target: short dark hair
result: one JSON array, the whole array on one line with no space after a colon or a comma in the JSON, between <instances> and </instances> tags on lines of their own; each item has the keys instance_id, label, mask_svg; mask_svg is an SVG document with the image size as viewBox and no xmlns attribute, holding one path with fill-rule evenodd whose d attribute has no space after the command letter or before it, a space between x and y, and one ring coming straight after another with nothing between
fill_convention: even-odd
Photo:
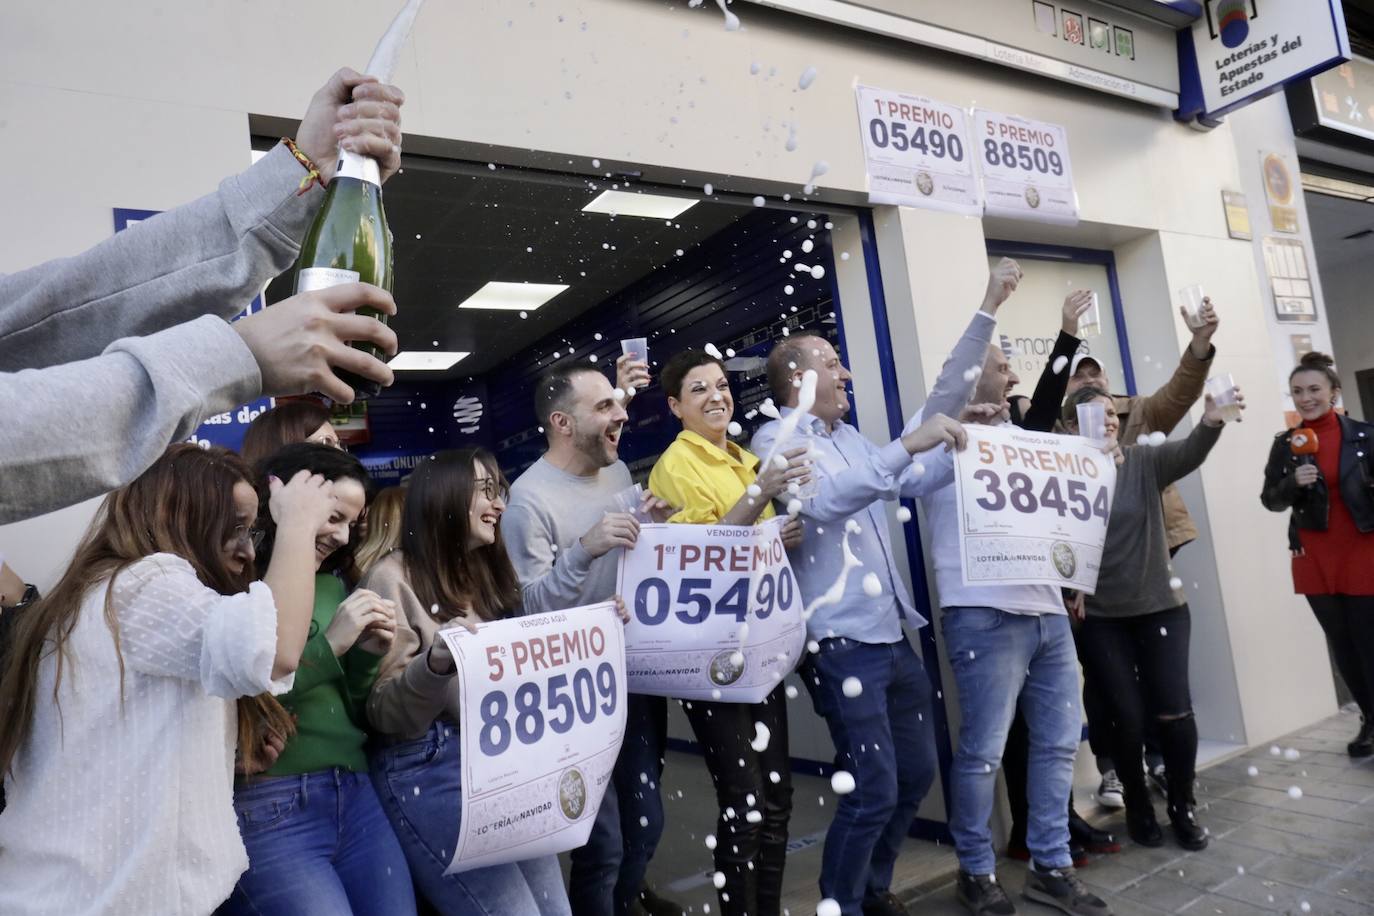
<instances>
[{"instance_id":1,"label":"short dark hair","mask_svg":"<svg viewBox=\"0 0 1374 916\"><path fill-rule=\"evenodd\" d=\"M1062 420L1066 424L1070 423L1077 424L1077 407L1082 404L1088 403L1099 398L1106 398L1111 399L1111 395L1103 388L1092 385L1084 385L1070 394L1064 403L1062 410Z\"/></svg>"},{"instance_id":2,"label":"short dark hair","mask_svg":"<svg viewBox=\"0 0 1374 916\"><path fill-rule=\"evenodd\" d=\"M806 368L805 360L814 348L804 346L802 341L809 340L829 341L821 333L807 330L793 334L776 343L769 355L766 370L768 382L774 402L779 407L786 406L794 389L792 374L795 370Z\"/></svg>"},{"instance_id":3,"label":"short dark hair","mask_svg":"<svg viewBox=\"0 0 1374 916\"><path fill-rule=\"evenodd\" d=\"M270 498L269 477L275 477L285 483L303 469L331 481L350 478L363 486L365 507L371 503L376 489L375 482L358 458L340 449L312 442L301 442L287 445L262 460L255 469L260 508L257 525L264 533L263 543L257 552L256 564L260 574L265 572L270 562L275 538L276 526L270 512ZM329 556L321 567L320 572L341 572L346 578L354 579L353 561L356 543L351 537L349 543Z\"/></svg>"},{"instance_id":4,"label":"short dark hair","mask_svg":"<svg viewBox=\"0 0 1374 916\"><path fill-rule=\"evenodd\" d=\"M1324 374L1333 389L1341 389L1341 382L1334 368L1335 363L1332 357L1320 352L1314 351L1305 354L1301 357L1298 364L1290 373L1289 379L1290 385L1294 376L1300 372L1310 371Z\"/></svg>"},{"instance_id":5,"label":"short dark hair","mask_svg":"<svg viewBox=\"0 0 1374 916\"><path fill-rule=\"evenodd\" d=\"M274 407L257 416L250 424L245 433L240 453L248 464L253 468L287 444L303 442L330 419L330 410L316 400L283 400Z\"/></svg>"},{"instance_id":6,"label":"short dark hair","mask_svg":"<svg viewBox=\"0 0 1374 916\"><path fill-rule=\"evenodd\" d=\"M573 391L573 378L585 373L600 373L599 369L589 363L570 361L551 368L541 375L537 383L534 399L534 407L537 421L548 430L551 416L554 412L565 412L569 409Z\"/></svg>"},{"instance_id":7,"label":"short dark hair","mask_svg":"<svg viewBox=\"0 0 1374 916\"><path fill-rule=\"evenodd\" d=\"M680 400L682 385L687 374L695 368L709 364L716 364L728 379L728 369L723 361L703 350L694 348L679 352L670 359L661 371L660 378L665 395Z\"/></svg>"}]
</instances>

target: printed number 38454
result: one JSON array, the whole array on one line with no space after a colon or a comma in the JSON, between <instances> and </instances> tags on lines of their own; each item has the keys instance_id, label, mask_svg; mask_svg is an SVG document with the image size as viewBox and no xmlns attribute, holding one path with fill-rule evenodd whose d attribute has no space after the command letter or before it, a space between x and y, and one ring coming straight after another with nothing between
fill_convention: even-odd
<instances>
[{"instance_id":1,"label":"printed number 38454","mask_svg":"<svg viewBox=\"0 0 1374 916\"><path fill-rule=\"evenodd\" d=\"M1007 475L1005 489L999 474L992 470L980 469L971 476L985 485L986 493L976 499L976 505L988 511L1000 511L1009 505L1015 511L1025 514L1035 514L1041 507L1053 510L1062 518L1068 513L1081 521L1086 521L1096 515L1105 523L1109 517L1110 505L1106 486L1099 486L1096 494L1089 500L1087 483L1077 479L1069 480L1062 491L1058 477L1048 477L1038 495L1031 477L1021 472L1013 472Z\"/></svg>"}]
</instances>

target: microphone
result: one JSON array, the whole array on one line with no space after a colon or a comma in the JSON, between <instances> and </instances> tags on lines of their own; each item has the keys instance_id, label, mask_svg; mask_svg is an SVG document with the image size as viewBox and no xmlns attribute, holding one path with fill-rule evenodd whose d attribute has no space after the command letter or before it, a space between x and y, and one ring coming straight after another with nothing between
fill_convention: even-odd
<instances>
[{"instance_id":1,"label":"microphone","mask_svg":"<svg viewBox=\"0 0 1374 916\"><path fill-rule=\"evenodd\" d=\"M1305 427L1299 427L1294 429L1290 437L1290 449L1295 456L1299 456L1300 464L1311 464L1315 462L1315 458L1319 448L1319 440L1316 431Z\"/></svg>"}]
</instances>

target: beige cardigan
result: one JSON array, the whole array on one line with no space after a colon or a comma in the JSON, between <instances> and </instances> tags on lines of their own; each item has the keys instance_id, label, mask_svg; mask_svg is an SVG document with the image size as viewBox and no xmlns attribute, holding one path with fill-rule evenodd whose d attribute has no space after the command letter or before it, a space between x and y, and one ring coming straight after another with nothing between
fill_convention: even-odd
<instances>
[{"instance_id":1,"label":"beige cardigan","mask_svg":"<svg viewBox=\"0 0 1374 916\"><path fill-rule=\"evenodd\" d=\"M367 717L374 730L389 738L402 740L422 737L436 718L442 718L457 724L460 719L459 693L455 676L435 674L428 666L427 653L441 629L462 625L455 621L440 623L421 602L411 588L401 550L395 550L374 565L359 583L359 588L370 589L383 598L395 602L398 608L396 637L390 650L382 660L379 673L367 701Z\"/></svg>"}]
</instances>

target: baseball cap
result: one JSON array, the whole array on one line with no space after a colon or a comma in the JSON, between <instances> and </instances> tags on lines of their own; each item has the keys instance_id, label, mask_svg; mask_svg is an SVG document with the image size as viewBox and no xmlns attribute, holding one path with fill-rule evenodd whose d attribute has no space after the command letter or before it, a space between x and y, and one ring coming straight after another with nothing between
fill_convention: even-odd
<instances>
[{"instance_id":1,"label":"baseball cap","mask_svg":"<svg viewBox=\"0 0 1374 916\"><path fill-rule=\"evenodd\" d=\"M1100 361L1090 354L1084 353L1076 353L1073 357L1070 366L1069 377L1074 376L1083 362L1090 362L1098 368L1099 372L1105 371Z\"/></svg>"}]
</instances>

